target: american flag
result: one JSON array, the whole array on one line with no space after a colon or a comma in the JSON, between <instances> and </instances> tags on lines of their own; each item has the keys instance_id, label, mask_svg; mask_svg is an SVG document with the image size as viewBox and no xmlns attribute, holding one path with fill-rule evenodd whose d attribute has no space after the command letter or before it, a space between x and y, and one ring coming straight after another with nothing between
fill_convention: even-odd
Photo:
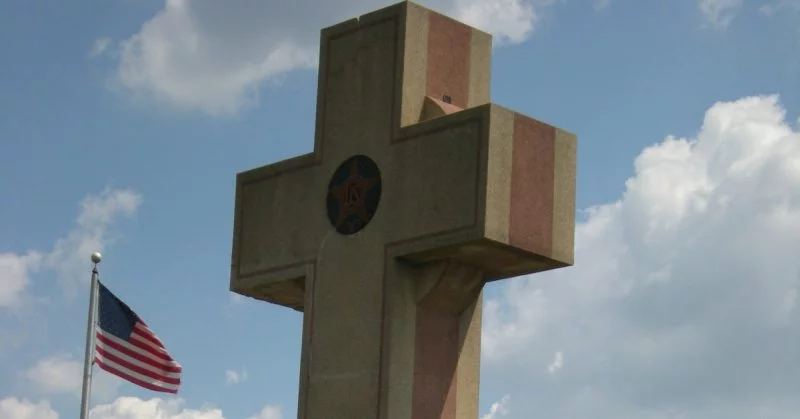
<instances>
[{"instance_id":1,"label":"american flag","mask_svg":"<svg viewBox=\"0 0 800 419\"><path fill-rule=\"evenodd\" d=\"M95 344L95 362L102 369L141 387L158 392L178 393L182 368L169 354L160 340L139 317L125 303L120 300L101 283L99 283L98 302L98 317Z\"/></svg>"}]
</instances>

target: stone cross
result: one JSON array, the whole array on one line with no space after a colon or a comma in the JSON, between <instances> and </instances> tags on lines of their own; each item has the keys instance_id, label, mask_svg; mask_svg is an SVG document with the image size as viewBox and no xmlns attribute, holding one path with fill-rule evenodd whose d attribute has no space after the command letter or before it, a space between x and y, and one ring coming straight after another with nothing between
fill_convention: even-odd
<instances>
[{"instance_id":1,"label":"stone cross","mask_svg":"<svg viewBox=\"0 0 800 419\"><path fill-rule=\"evenodd\" d=\"M298 419L476 419L478 415L482 286L487 282L567 266L573 263L576 139L573 134L490 103L489 88L492 41L490 35L412 3L403 2L322 30L314 152L237 174L230 290L237 293L304 312Z\"/></svg>"}]
</instances>

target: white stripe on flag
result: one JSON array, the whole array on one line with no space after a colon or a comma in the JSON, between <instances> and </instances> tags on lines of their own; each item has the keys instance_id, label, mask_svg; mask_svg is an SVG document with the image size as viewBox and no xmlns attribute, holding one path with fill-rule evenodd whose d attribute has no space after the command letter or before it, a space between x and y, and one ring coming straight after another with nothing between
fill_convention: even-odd
<instances>
[{"instance_id":1,"label":"white stripe on flag","mask_svg":"<svg viewBox=\"0 0 800 419\"><path fill-rule=\"evenodd\" d=\"M111 346L106 345L102 342L98 341L97 347L112 356L119 358L125 362L149 371L156 375L158 375L170 378L180 378L181 374L180 372L174 372L168 371L163 368L164 364L155 365L151 363L146 363L131 357ZM132 349L129 345L127 348ZM106 363L112 361L108 360Z\"/></svg>"},{"instance_id":2,"label":"white stripe on flag","mask_svg":"<svg viewBox=\"0 0 800 419\"><path fill-rule=\"evenodd\" d=\"M169 390L176 391L179 389L179 385L164 382L151 378L130 370L123 366L118 364L113 361L103 357L99 354L95 354L98 361L108 367L118 371L125 375L157 387Z\"/></svg>"},{"instance_id":3,"label":"white stripe on flag","mask_svg":"<svg viewBox=\"0 0 800 419\"><path fill-rule=\"evenodd\" d=\"M152 360L154 365L161 365L181 368L180 364L174 361L167 361L148 351L133 345L117 337L98 328L96 332L104 338L137 354ZM97 340L97 345L103 345L101 341Z\"/></svg>"},{"instance_id":4,"label":"white stripe on flag","mask_svg":"<svg viewBox=\"0 0 800 419\"><path fill-rule=\"evenodd\" d=\"M165 354L167 354L166 349L163 344L158 338L147 326L140 322L137 322L132 334L130 338L136 340L158 352ZM158 342L157 344L152 341Z\"/></svg>"}]
</instances>

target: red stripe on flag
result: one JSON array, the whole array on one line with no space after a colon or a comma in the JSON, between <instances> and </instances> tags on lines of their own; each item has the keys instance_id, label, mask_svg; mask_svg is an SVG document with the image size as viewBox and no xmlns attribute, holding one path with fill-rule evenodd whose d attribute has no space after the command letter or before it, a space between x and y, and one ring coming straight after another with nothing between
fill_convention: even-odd
<instances>
[{"instance_id":1,"label":"red stripe on flag","mask_svg":"<svg viewBox=\"0 0 800 419\"><path fill-rule=\"evenodd\" d=\"M138 335L147 341L148 341L161 350L165 350L163 343L158 338L144 323L140 322L135 325L133 333Z\"/></svg>"},{"instance_id":2,"label":"red stripe on flag","mask_svg":"<svg viewBox=\"0 0 800 419\"><path fill-rule=\"evenodd\" d=\"M106 364L99 360L96 360L97 365L102 369L109 373L117 376L132 383L147 389L154 391L175 394L177 394L177 389L168 388L159 386L154 384L143 381L129 375L113 367Z\"/></svg>"},{"instance_id":3,"label":"red stripe on flag","mask_svg":"<svg viewBox=\"0 0 800 419\"><path fill-rule=\"evenodd\" d=\"M103 358L129 370L150 378L170 384L180 385L180 378L174 378L141 367L137 365L133 364L98 347L97 351ZM157 365L147 364L160 369Z\"/></svg>"},{"instance_id":4,"label":"red stripe on flag","mask_svg":"<svg viewBox=\"0 0 800 419\"><path fill-rule=\"evenodd\" d=\"M175 365L175 361L169 357L165 360L161 357L159 357L162 361L155 360L136 352L125 346L119 344L105 337L99 330L96 335L97 339L105 345L141 362L152 365L170 372L182 372L182 367ZM136 345L130 344L131 346L135 346L140 349L153 355L153 351L146 348L140 348Z\"/></svg>"},{"instance_id":5,"label":"red stripe on flag","mask_svg":"<svg viewBox=\"0 0 800 419\"><path fill-rule=\"evenodd\" d=\"M135 330L134 330L127 342L132 345L140 349L148 352L159 358L163 359L165 361L174 361L166 352L165 348L161 347L154 347L148 343L144 337Z\"/></svg>"}]
</instances>

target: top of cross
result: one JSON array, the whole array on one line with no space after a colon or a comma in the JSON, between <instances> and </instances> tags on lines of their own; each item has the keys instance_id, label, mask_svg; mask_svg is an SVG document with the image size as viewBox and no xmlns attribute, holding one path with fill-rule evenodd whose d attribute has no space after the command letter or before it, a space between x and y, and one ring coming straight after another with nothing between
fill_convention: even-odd
<instances>
[{"instance_id":1,"label":"top of cross","mask_svg":"<svg viewBox=\"0 0 800 419\"><path fill-rule=\"evenodd\" d=\"M231 287L235 291L302 310L303 279L316 263L323 245L385 247L387 255L418 263L446 258L459 260L483 270L488 281L572 264L574 223L575 135L489 103L491 36L410 2L404 2L322 30L315 143L314 152L245 172L238 175ZM343 242L345 235L364 237Z\"/></svg>"}]
</instances>

